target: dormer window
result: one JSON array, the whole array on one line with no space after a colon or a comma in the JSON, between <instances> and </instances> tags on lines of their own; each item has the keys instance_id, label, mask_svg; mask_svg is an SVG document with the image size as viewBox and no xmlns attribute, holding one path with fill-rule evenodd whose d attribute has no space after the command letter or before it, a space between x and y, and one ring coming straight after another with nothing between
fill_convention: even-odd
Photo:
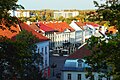
<instances>
[{"instance_id":1,"label":"dormer window","mask_svg":"<svg viewBox=\"0 0 120 80\"><path fill-rule=\"evenodd\" d=\"M78 67L81 68L82 68L82 63L84 62L80 59L79 61L78 59Z\"/></svg>"},{"instance_id":2,"label":"dormer window","mask_svg":"<svg viewBox=\"0 0 120 80\"><path fill-rule=\"evenodd\" d=\"M67 28L63 31L66 32L70 32L70 29L67 29Z\"/></svg>"}]
</instances>

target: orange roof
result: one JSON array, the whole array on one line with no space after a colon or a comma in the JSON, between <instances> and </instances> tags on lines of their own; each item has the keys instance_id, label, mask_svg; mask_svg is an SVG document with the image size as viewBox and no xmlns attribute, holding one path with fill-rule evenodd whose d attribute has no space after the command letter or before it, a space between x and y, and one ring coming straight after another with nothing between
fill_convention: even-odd
<instances>
[{"instance_id":1,"label":"orange roof","mask_svg":"<svg viewBox=\"0 0 120 80\"><path fill-rule=\"evenodd\" d=\"M82 27L86 25L85 24L81 22L75 22L81 29L85 29Z\"/></svg>"},{"instance_id":2,"label":"orange roof","mask_svg":"<svg viewBox=\"0 0 120 80\"><path fill-rule=\"evenodd\" d=\"M106 33L110 33L115 34L117 32L117 28L116 30L115 26L112 26L108 28L108 32Z\"/></svg>"},{"instance_id":3,"label":"orange roof","mask_svg":"<svg viewBox=\"0 0 120 80\"><path fill-rule=\"evenodd\" d=\"M4 30L0 29L0 36L5 36L3 37L11 38L16 35L19 34L20 29L17 25L16 27L12 26L11 27L11 31L5 26L3 24L3 28L6 28ZM12 33L12 31L13 31L13 32Z\"/></svg>"},{"instance_id":4,"label":"orange roof","mask_svg":"<svg viewBox=\"0 0 120 80\"><path fill-rule=\"evenodd\" d=\"M40 32L40 28L37 27L36 23L32 23L30 26L31 28L35 30L39 30Z\"/></svg>"},{"instance_id":5,"label":"orange roof","mask_svg":"<svg viewBox=\"0 0 120 80\"><path fill-rule=\"evenodd\" d=\"M73 59L81 59L87 56L90 56L91 55L91 51L87 48L87 44L81 47L81 48L77 50L66 58Z\"/></svg>"},{"instance_id":6,"label":"orange roof","mask_svg":"<svg viewBox=\"0 0 120 80\"><path fill-rule=\"evenodd\" d=\"M73 31L75 30L71 27L65 22L48 22L44 23L44 24L50 27L55 30L60 31L58 32L63 32L67 29L71 30L69 31Z\"/></svg>"},{"instance_id":7,"label":"orange roof","mask_svg":"<svg viewBox=\"0 0 120 80\"><path fill-rule=\"evenodd\" d=\"M46 41L49 40L48 38L36 32L36 31L33 30L32 28L29 27L30 26L24 23L20 23L20 27L19 26L14 27L14 26L11 26L11 29L12 31L9 30L7 27L3 26L3 28L6 28L3 30L3 29L0 29L0 36L3 36L8 38L10 38L10 39L16 36L17 34L19 34L20 31L21 31L21 29L23 30L27 30L28 32L32 32L33 33L33 35L36 35L37 38L39 38L40 41ZM14 31L13 33L12 31ZM22 27L20 28L20 27ZM2 26L2 25L1 26Z\"/></svg>"},{"instance_id":8,"label":"orange roof","mask_svg":"<svg viewBox=\"0 0 120 80\"><path fill-rule=\"evenodd\" d=\"M27 30L28 32L32 32L32 34L36 36L40 41L45 41L50 40L50 39L46 37L41 34L40 34L33 30L30 26L25 23L20 23L20 26L22 30Z\"/></svg>"},{"instance_id":9,"label":"orange roof","mask_svg":"<svg viewBox=\"0 0 120 80\"><path fill-rule=\"evenodd\" d=\"M92 25L94 27L99 27L99 25L93 22L85 22L85 24Z\"/></svg>"}]
</instances>

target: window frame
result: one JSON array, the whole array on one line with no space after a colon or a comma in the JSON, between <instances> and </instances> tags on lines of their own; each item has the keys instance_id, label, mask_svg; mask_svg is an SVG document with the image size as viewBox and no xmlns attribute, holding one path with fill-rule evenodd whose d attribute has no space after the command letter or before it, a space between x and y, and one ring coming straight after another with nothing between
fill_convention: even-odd
<instances>
[{"instance_id":1,"label":"window frame","mask_svg":"<svg viewBox=\"0 0 120 80\"><path fill-rule=\"evenodd\" d=\"M67 80L71 80L72 76L69 72L67 75Z\"/></svg>"},{"instance_id":2,"label":"window frame","mask_svg":"<svg viewBox=\"0 0 120 80\"><path fill-rule=\"evenodd\" d=\"M81 80L82 76L81 74L77 74L77 80Z\"/></svg>"}]
</instances>

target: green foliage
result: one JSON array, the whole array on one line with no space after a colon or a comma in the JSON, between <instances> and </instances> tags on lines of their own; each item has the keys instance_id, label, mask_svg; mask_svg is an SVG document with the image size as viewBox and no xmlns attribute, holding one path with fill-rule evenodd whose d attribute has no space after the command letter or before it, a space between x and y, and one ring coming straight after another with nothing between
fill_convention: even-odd
<instances>
[{"instance_id":1,"label":"green foliage","mask_svg":"<svg viewBox=\"0 0 120 80\"><path fill-rule=\"evenodd\" d=\"M38 77L40 76L40 72L38 67L37 67L40 63L44 63L42 62L43 60L41 59L43 59L41 55L40 56L39 52L36 52L37 46L34 44L39 41L38 40L38 39L30 33L26 31L21 31L20 34L18 34L15 41L13 41L5 37L0 37L0 80L11 80L15 79L20 80L33 80L31 79L38 80L42 80L42 77Z\"/></svg>"},{"instance_id":2,"label":"green foliage","mask_svg":"<svg viewBox=\"0 0 120 80\"><path fill-rule=\"evenodd\" d=\"M120 62L119 64L120 58L120 34L119 33L115 35L117 36L115 36L109 35L110 39L107 41L102 38L91 37L88 41L88 47L91 51L92 52L91 56L85 58L89 64L92 68L92 70L99 72L104 72L106 77L110 76L112 75L114 79L115 80L119 80L120 78ZM93 21L96 21L96 19L100 21L105 21L109 22L109 26L116 26L119 32L120 30L120 5L118 1L119 0L106 0L105 3L104 3L100 5L95 1L94 2L95 6L98 7L97 12L96 10L97 14L97 15L92 18Z\"/></svg>"},{"instance_id":3,"label":"green foliage","mask_svg":"<svg viewBox=\"0 0 120 80\"><path fill-rule=\"evenodd\" d=\"M88 47L91 51L92 52L91 56L85 58L94 71L100 72L104 72L106 76L110 76L111 75L113 76L115 80L120 80L115 78L120 77L120 63L119 65L120 57L120 51L119 53L120 49L120 36L119 34L116 36L110 36L111 38L108 42L102 38L91 37L88 41ZM117 77L114 77L115 76Z\"/></svg>"},{"instance_id":4,"label":"green foliage","mask_svg":"<svg viewBox=\"0 0 120 80\"><path fill-rule=\"evenodd\" d=\"M24 42L29 45L32 45L40 41L38 40L40 39L36 38L36 36L31 33L33 32L29 32L25 30L24 30L20 32L21 33L16 36L16 40L19 41Z\"/></svg>"},{"instance_id":5,"label":"green foliage","mask_svg":"<svg viewBox=\"0 0 120 80\"><path fill-rule=\"evenodd\" d=\"M104 1L101 5L96 1L94 1L95 6L98 7L97 11L95 12L99 15L94 16L94 20L96 20L96 19L100 21L109 21L110 22L110 26L115 26L119 29L117 30L120 30L120 5L118 0L108 0Z\"/></svg>"},{"instance_id":6,"label":"green foliage","mask_svg":"<svg viewBox=\"0 0 120 80\"><path fill-rule=\"evenodd\" d=\"M10 29L11 25L16 25L14 24L18 22L17 21L16 17L11 17L8 11L13 10L15 10L19 8L19 9L23 9L23 6L16 4L18 0L0 0L0 26L2 24L6 26ZM3 26L0 27L1 29L2 27Z\"/></svg>"}]
</instances>

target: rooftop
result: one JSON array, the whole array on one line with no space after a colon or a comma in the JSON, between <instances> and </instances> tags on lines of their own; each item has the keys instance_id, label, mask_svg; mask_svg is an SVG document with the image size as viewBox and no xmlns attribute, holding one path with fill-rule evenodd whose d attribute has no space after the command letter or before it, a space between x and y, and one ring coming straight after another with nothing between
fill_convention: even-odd
<instances>
[{"instance_id":1,"label":"rooftop","mask_svg":"<svg viewBox=\"0 0 120 80\"><path fill-rule=\"evenodd\" d=\"M55 21L51 21L53 22L43 22L43 24L44 24L59 32L63 32L67 29L71 30L69 31L73 31L75 30L71 27L65 22Z\"/></svg>"},{"instance_id":2,"label":"rooftop","mask_svg":"<svg viewBox=\"0 0 120 80\"><path fill-rule=\"evenodd\" d=\"M22 30L27 30L28 32L32 32L32 34L36 36L40 41L40 42L50 40L50 39L46 37L41 34L38 33L34 30L28 25L25 23L20 23L20 26Z\"/></svg>"},{"instance_id":3,"label":"rooftop","mask_svg":"<svg viewBox=\"0 0 120 80\"><path fill-rule=\"evenodd\" d=\"M0 29L0 36L5 36L3 37L11 38L16 35L19 34L20 29L19 29L18 25L14 26L13 27L12 25L10 30L5 26L4 25L0 25L1 26L3 26L4 29Z\"/></svg>"},{"instance_id":4,"label":"rooftop","mask_svg":"<svg viewBox=\"0 0 120 80\"><path fill-rule=\"evenodd\" d=\"M84 28L85 24L81 22L75 22L80 28L84 30Z\"/></svg>"},{"instance_id":5,"label":"rooftop","mask_svg":"<svg viewBox=\"0 0 120 80\"><path fill-rule=\"evenodd\" d=\"M87 56L90 56L91 55L91 51L87 48L87 44L84 45L77 50L66 58L71 59L82 59Z\"/></svg>"},{"instance_id":6,"label":"rooftop","mask_svg":"<svg viewBox=\"0 0 120 80\"><path fill-rule=\"evenodd\" d=\"M94 27L99 27L99 25L93 22L85 22L84 24L92 25Z\"/></svg>"}]
</instances>

